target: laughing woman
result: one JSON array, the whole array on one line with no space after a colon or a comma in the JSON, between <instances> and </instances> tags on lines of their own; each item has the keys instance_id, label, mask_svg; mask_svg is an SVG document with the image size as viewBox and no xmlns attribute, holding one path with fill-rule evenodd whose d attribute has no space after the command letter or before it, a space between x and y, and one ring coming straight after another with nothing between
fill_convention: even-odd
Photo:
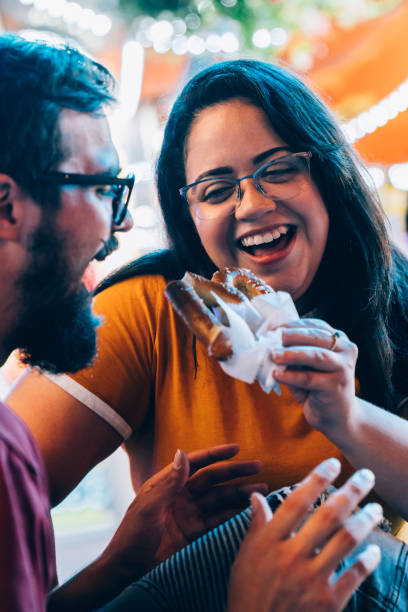
<instances>
[{"instance_id":1,"label":"laughing woman","mask_svg":"<svg viewBox=\"0 0 408 612\"><path fill-rule=\"evenodd\" d=\"M179 97L169 117L157 170L158 193L172 248L137 260L113 275L99 287L94 309L104 317L99 332L99 349L95 364L76 375L48 378L31 371L23 377L7 401L29 425L43 450L55 501L63 497L97 463L126 439L135 481L169 463L176 448L193 449L231 442L240 444L242 459L260 458L264 465L261 476L272 490L300 480L321 460L336 455L345 467L344 474L364 465L376 473L376 493L398 514L408 517L408 425L402 417L408 406L408 263L388 239L382 208L363 178L361 165L327 108L298 78L278 67L252 61L232 61L212 66L191 79ZM285 384L281 397L227 376L194 339L163 296L167 280L179 278L188 270L207 276L223 265L246 267L274 288L291 293L302 319L287 326L283 336L284 348L274 354L276 379Z\"/></svg>"}]
</instances>

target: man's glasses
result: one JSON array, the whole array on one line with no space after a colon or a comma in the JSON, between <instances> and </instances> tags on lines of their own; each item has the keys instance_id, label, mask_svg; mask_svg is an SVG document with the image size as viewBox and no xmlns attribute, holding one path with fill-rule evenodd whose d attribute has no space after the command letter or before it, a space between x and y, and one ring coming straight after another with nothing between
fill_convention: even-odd
<instances>
[{"instance_id":1,"label":"man's glasses","mask_svg":"<svg viewBox=\"0 0 408 612\"><path fill-rule=\"evenodd\" d=\"M305 189L310 175L310 152L299 152L287 154L269 161L262 165L252 174L238 178L232 177L208 177L179 189L179 194L186 199L190 207L199 218L206 219L211 219L230 215L235 213L236 208L240 205L242 197L241 181L249 178L253 179L259 192L267 198L282 202L290 201Z\"/></svg>"},{"instance_id":2,"label":"man's glasses","mask_svg":"<svg viewBox=\"0 0 408 612\"><path fill-rule=\"evenodd\" d=\"M83 187L107 186L112 188L110 190L103 193L104 196L112 198L112 220L115 225L119 225L124 221L127 211L128 205L135 180L134 173L129 173L125 178L119 178L108 175L79 174L59 172L49 172L41 176L40 181L54 185L69 186L69 185Z\"/></svg>"}]
</instances>

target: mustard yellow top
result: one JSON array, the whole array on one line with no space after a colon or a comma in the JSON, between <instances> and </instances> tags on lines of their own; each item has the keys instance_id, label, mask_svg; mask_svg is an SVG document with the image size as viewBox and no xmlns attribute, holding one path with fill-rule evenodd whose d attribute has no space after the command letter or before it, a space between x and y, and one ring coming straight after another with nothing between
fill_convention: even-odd
<instances>
[{"instance_id":1,"label":"mustard yellow top","mask_svg":"<svg viewBox=\"0 0 408 612\"><path fill-rule=\"evenodd\" d=\"M158 469L171 461L177 448L188 451L226 442L240 443L240 459L261 459L264 463L263 471L254 479L265 481L273 489L299 481L320 461L331 456L337 456L346 466L342 481L352 470L339 451L324 435L312 429L304 418L302 409L284 386L280 397L273 392L265 394L257 383L248 384L227 376L215 360L209 358L204 347L197 341L197 372L194 367L193 336L172 308L164 295L166 283L162 276L145 276L129 279L102 292L95 298L95 311L104 317L98 333L98 352L94 365L73 376L76 381L101 399L122 416L136 434L141 429L150 429L152 433L152 450L153 470Z\"/></svg>"}]
</instances>

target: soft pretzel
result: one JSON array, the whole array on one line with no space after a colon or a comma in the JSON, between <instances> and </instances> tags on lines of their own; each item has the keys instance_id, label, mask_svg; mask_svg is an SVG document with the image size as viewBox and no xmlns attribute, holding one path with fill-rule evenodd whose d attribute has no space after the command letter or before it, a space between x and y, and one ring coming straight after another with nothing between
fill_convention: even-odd
<instances>
[{"instance_id":1,"label":"soft pretzel","mask_svg":"<svg viewBox=\"0 0 408 612\"><path fill-rule=\"evenodd\" d=\"M204 344L208 348L209 355L221 361L229 358L232 354L232 345L228 331L228 320L214 297L213 292L226 302L237 305L243 302L245 298L238 290L228 288L222 285L195 274L187 272L182 280L169 282L164 293L176 311L182 318L189 328ZM217 318L210 309L217 307L221 320Z\"/></svg>"},{"instance_id":2,"label":"soft pretzel","mask_svg":"<svg viewBox=\"0 0 408 612\"><path fill-rule=\"evenodd\" d=\"M222 283L227 287L231 289L236 289L241 292L250 300L258 295L272 293L273 289L256 276L249 270L241 268L228 267L217 271L213 275L212 280L218 283Z\"/></svg>"},{"instance_id":3,"label":"soft pretzel","mask_svg":"<svg viewBox=\"0 0 408 612\"><path fill-rule=\"evenodd\" d=\"M226 268L215 273L211 281L196 274L187 272L181 280L169 282L164 293L176 311L181 317L189 328L203 343L207 348L209 355L221 361L227 360L232 356L233 348L228 328L229 320L215 296L219 296L223 302L239 308L257 295L272 293L272 289L248 270L236 268Z\"/></svg>"}]
</instances>

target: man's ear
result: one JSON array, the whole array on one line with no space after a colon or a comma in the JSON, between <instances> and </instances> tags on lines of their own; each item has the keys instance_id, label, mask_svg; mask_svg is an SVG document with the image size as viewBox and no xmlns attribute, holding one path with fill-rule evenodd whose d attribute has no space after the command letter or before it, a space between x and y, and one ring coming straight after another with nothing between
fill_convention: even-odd
<instances>
[{"instance_id":1,"label":"man's ear","mask_svg":"<svg viewBox=\"0 0 408 612\"><path fill-rule=\"evenodd\" d=\"M23 192L14 180L10 176L0 173L0 240L18 240L20 234L24 213L24 203Z\"/></svg>"}]
</instances>

